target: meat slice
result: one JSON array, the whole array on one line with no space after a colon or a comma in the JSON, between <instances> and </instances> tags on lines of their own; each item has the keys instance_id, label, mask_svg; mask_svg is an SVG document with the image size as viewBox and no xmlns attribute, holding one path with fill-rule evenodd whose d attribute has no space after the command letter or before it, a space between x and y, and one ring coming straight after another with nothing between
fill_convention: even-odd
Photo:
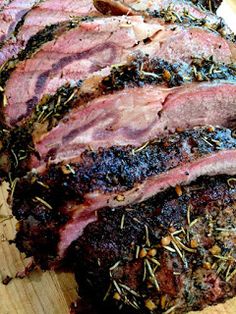
<instances>
[{"instance_id":1,"label":"meat slice","mask_svg":"<svg viewBox=\"0 0 236 314\"><path fill-rule=\"evenodd\" d=\"M82 22L76 27L64 33L57 38L41 46L40 50L29 59L20 62L5 83L5 97L7 104L5 111L6 120L7 124L14 125L28 115L39 101L44 94L54 94L60 86L72 80L76 81L85 79L96 71L106 68L109 74L109 66L127 61L128 56L141 51L151 57L157 56L170 62L185 62L189 64L193 57L207 57L214 56L215 61L227 63L231 63L235 58L234 48L232 49L231 43L214 32L197 27L170 26L161 24L155 20L149 23L145 23L142 17L114 17L103 19L97 19ZM3 77L8 78L8 71ZM64 45L70 41L70 46ZM147 39L151 40L148 44Z\"/></svg>"},{"instance_id":2,"label":"meat slice","mask_svg":"<svg viewBox=\"0 0 236 314\"><path fill-rule=\"evenodd\" d=\"M108 147L115 144L124 146L130 144L138 146L154 137L165 135L178 129L208 124L216 124L228 127L234 126L235 116L235 82L236 70L234 65L227 65L216 63L210 59L194 59L189 67L178 63L171 64L158 58L150 59L141 55L132 59L126 65L117 65L109 69L110 75L104 77L104 71L94 74L78 85L64 86L53 96L45 97L42 101L23 122L23 126L12 129L7 133L3 130L1 157L1 170L6 174L11 170L12 178L23 175L32 168L43 167L50 163L56 163L63 159L68 161L79 155L86 149L96 149L101 146ZM187 105L184 97L188 98Z\"/></svg>"},{"instance_id":3,"label":"meat slice","mask_svg":"<svg viewBox=\"0 0 236 314\"><path fill-rule=\"evenodd\" d=\"M94 0L94 4L97 10L104 14L109 13L115 15L121 15L125 14L130 15L142 14L146 16L155 16L164 18L166 22L174 22L181 23L198 24L202 26L209 27L208 23L216 30L222 33L223 35L235 40L235 36L228 26L225 23L223 19L203 8L206 7L211 10L215 10L218 4L220 4L221 0L213 0L208 1L204 0L161 0L157 1L153 0L142 0L138 1L134 0Z\"/></svg>"},{"instance_id":4,"label":"meat slice","mask_svg":"<svg viewBox=\"0 0 236 314\"><path fill-rule=\"evenodd\" d=\"M18 64L18 65L11 75L5 86L5 96L7 100L6 113L8 123L13 124L20 119L29 113L43 95L49 93L53 93L63 84L71 80L78 80L83 79L89 74L115 63L119 63L122 59L126 57L128 52L132 51L134 46L139 42L155 33L163 27L159 24L144 24L142 17L133 17L129 18L125 17L118 18L114 18L87 20L81 23L77 22L78 26L64 33L60 36L45 44L41 48L31 59L27 59ZM18 92L15 93L16 88Z\"/></svg>"},{"instance_id":5,"label":"meat slice","mask_svg":"<svg viewBox=\"0 0 236 314\"><path fill-rule=\"evenodd\" d=\"M137 12L160 11L169 7L173 8L177 13L183 13L184 9L190 13L190 14L196 18L206 17L215 21L219 18L213 14L206 12L192 2L198 3L196 2L202 0L163 0L159 1L151 0L152 1L146 0L142 0L138 1L134 0L126 0L122 1L118 0L94 0L94 5L101 13L106 14L108 13L120 15L121 14L134 14Z\"/></svg>"},{"instance_id":6,"label":"meat slice","mask_svg":"<svg viewBox=\"0 0 236 314\"><path fill-rule=\"evenodd\" d=\"M45 165L45 162L53 163L57 163L63 160L67 162L79 155L86 149L96 150L100 147L108 147L114 145L120 145L125 146L130 144L137 147L143 143L157 137L172 133L179 128L184 129L209 124L227 126L234 126L236 119L236 86L235 82L217 81L209 82L185 84L179 87L167 88L161 85L154 86L150 85L122 90L118 92L97 98L88 103L84 106L78 106L73 110L54 128L50 131L42 135L39 135L40 130L35 132L33 140L35 148L40 157L32 159L31 166L35 168Z\"/></svg>"},{"instance_id":7,"label":"meat slice","mask_svg":"<svg viewBox=\"0 0 236 314\"><path fill-rule=\"evenodd\" d=\"M212 178L205 177L188 186L182 188L182 194L177 195L175 190L171 189L139 204L126 206L111 210L105 208L98 213L98 221L87 226L82 236L71 245L66 263L72 264L79 284L81 295L85 296L94 304L96 309L100 308L102 313L106 312L104 308L109 307L110 313L114 313L115 308L119 308L118 313L156 313L175 312L179 314L191 311L201 310L207 306L221 303L236 295L236 251L235 247L236 233L236 188L233 178L220 176Z\"/></svg>"},{"instance_id":8,"label":"meat slice","mask_svg":"<svg viewBox=\"0 0 236 314\"><path fill-rule=\"evenodd\" d=\"M130 145L125 147L113 146L109 148L101 148L97 151L85 151L82 155L72 162L59 164L50 166L44 173L38 174L34 171L27 177L22 179L17 183L14 194L13 213L27 227L30 242L39 237L39 232L45 232L49 235L44 237L43 251L38 245L29 245L21 248L29 254L38 255L34 250L36 247L39 255L43 254L45 243L49 239L55 239L46 245L50 256L46 256L43 263L47 263L48 259L62 258L71 242L79 237L88 223L97 219L96 211L105 206L109 206L111 208L141 202L166 189L171 186L189 183L202 175L228 174L232 175L236 174L236 140L235 135L230 129L209 127L190 130L164 138L145 143L138 148Z\"/></svg>"},{"instance_id":9,"label":"meat slice","mask_svg":"<svg viewBox=\"0 0 236 314\"><path fill-rule=\"evenodd\" d=\"M166 0L156 1L142 0L138 1L134 0L126 0L122 1L118 0L94 0L94 4L96 8L104 14L110 13L119 15L122 14L135 14L135 12L144 12L148 10L151 11L155 10L158 11L171 7L176 10L177 13L182 13L184 8L192 15L197 18L202 17L208 16L216 20L217 18L213 14L207 13L203 11L198 7L192 4L191 1L179 0Z\"/></svg>"},{"instance_id":10,"label":"meat slice","mask_svg":"<svg viewBox=\"0 0 236 314\"><path fill-rule=\"evenodd\" d=\"M0 42L5 40L10 37L10 35L14 32L16 25L17 27L18 22L20 22L23 17L32 7L38 3L39 3L39 0L28 0L24 1L20 0L14 0L7 4L1 9L0 14Z\"/></svg>"},{"instance_id":11,"label":"meat slice","mask_svg":"<svg viewBox=\"0 0 236 314\"><path fill-rule=\"evenodd\" d=\"M24 18L23 24L20 27L17 33L13 39L9 39L0 50L0 66L9 59L13 57L17 57L17 55L21 50L25 48L30 38L36 34L41 31L48 25L50 25L65 21L66 21L72 17L86 16L88 15L92 16L99 15L99 12L94 8L92 0L82 0L78 1L74 0L59 1L53 0L47 0L40 3L31 10Z\"/></svg>"}]
</instances>

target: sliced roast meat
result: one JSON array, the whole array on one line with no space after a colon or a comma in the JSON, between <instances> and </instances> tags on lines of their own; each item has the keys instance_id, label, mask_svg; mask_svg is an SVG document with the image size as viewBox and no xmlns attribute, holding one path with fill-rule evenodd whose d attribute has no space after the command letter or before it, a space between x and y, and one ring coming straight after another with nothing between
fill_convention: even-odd
<instances>
[{"instance_id":1,"label":"sliced roast meat","mask_svg":"<svg viewBox=\"0 0 236 314\"><path fill-rule=\"evenodd\" d=\"M6 83L5 90L5 96L7 100L7 105L5 110L7 122L13 124L18 120L28 114L43 95L49 93L54 93L60 86L69 81L83 79L89 74L115 63L119 63L123 59L133 50L135 45L140 41L154 34L164 27L159 24L146 24L141 17L133 17L129 18L125 17L114 18L87 20L78 24L78 26L64 33L60 36L47 43L42 45L40 50L31 57L33 58L20 62L17 66Z\"/></svg>"},{"instance_id":2,"label":"sliced roast meat","mask_svg":"<svg viewBox=\"0 0 236 314\"><path fill-rule=\"evenodd\" d=\"M134 14L138 12L159 11L163 9L168 9L166 8L171 7L176 10L177 13L182 13L184 9L192 15L197 18L206 17L210 17L215 20L218 19L213 14L207 13L203 11L198 7L192 4L191 1L179 0L162 0L158 1L152 0L151 1L147 0L142 0L138 1L134 0L126 0L122 1L118 0L94 0L94 4L96 8L104 14L115 14L119 15L126 14Z\"/></svg>"},{"instance_id":3,"label":"sliced roast meat","mask_svg":"<svg viewBox=\"0 0 236 314\"><path fill-rule=\"evenodd\" d=\"M18 22L20 22L24 15L35 5L41 1L39 0L28 0L24 1L20 0L16 0L12 1L3 7L0 12L0 42L10 37L10 35L14 32L16 25L17 27Z\"/></svg>"},{"instance_id":4,"label":"sliced roast meat","mask_svg":"<svg viewBox=\"0 0 236 314\"><path fill-rule=\"evenodd\" d=\"M82 236L72 244L66 263L72 264L75 271L81 294L86 297L94 304L96 309L100 308L102 313L107 312L114 313L115 308L119 309L118 313L156 313L186 313L193 310L201 310L207 306L223 302L227 299L236 296L236 250L234 245L236 238L236 186L231 184L235 179L228 177L205 177L182 189L178 196L175 190L171 189L139 204L112 209L103 209L98 214L98 221L87 226ZM23 225L18 239L21 243L27 240L27 225Z\"/></svg>"},{"instance_id":5,"label":"sliced roast meat","mask_svg":"<svg viewBox=\"0 0 236 314\"><path fill-rule=\"evenodd\" d=\"M18 34L20 40L22 39L26 41L33 35L43 28L47 25L53 24L67 20L71 17L89 16L98 15L98 13L94 7L91 0L84 0L80 1L70 0L64 1L46 0L38 5L37 7L30 11L25 20Z\"/></svg>"},{"instance_id":6,"label":"sliced roast meat","mask_svg":"<svg viewBox=\"0 0 236 314\"><path fill-rule=\"evenodd\" d=\"M122 15L124 14L131 15L143 14L145 16L161 17L167 22L188 23L193 26L197 24L208 27L209 26L219 32L223 35L235 41L235 36L229 27L225 23L223 19L212 13L206 10L198 4L202 4L212 9L216 9L214 4L222 2L217 0L210 1L200 0L161 0L157 1L153 0L142 0L138 1L134 0L98 0L94 0L95 7L103 14Z\"/></svg>"},{"instance_id":7,"label":"sliced roast meat","mask_svg":"<svg viewBox=\"0 0 236 314\"><path fill-rule=\"evenodd\" d=\"M19 28L18 32L13 39L9 39L0 50L0 66L9 59L13 57L17 57L17 55L21 50L25 48L30 38L42 30L48 25L55 24L64 21L66 21L72 17L87 16L87 15L94 16L99 14L94 7L92 0L82 0L78 1L74 0L59 1L53 0L47 0L41 3L40 3L29 12L24 18L23 24Z\"/></svg>"},{"instance_id":8,"label":"sliced roast meat","mask_svg":"<svg viewBox=\"0 0 236 314\"><path fill-rule=\"evenodd\" d=\"M234 83L236 75L236 69L234 65L227 65L216 63L210 59L194 59L189 67L178 63L171 64L158 58L151 59L145 56L139 55L123 65L112 66L110 75L104 76L106 71L101 71L76 85L64 86L58 90L55 95L44 98L24 121L23 126L14 128L3 137L1 147L1 157L4 161L1 168L6 174L11 171L12 177L22 176L33 167L39 167L49 163L56 163L62 158L68 160L78 155L85 149L89 147L95 149L101 145L105 147L111 146L111 135L115 143L121 145L140 143L155 136L159 136L173 131L177 128L182 128L213 123L226 126L234 126L235 105L234 96ZM145 114L145 121L138 125L139 119L130 119L150 107L153 114L155 107L157 111L152 118L149 112ZM170 102L170 97L177 105L168 106L168 116L163 102ZM139 139L134 139L134 133L146 122L146 128L141 130L137 133ZM188 97L193 96L194 103L190 102L185 106L184 96ZM186 121L185 115L194 114L194 118L191 123ZM200 106L208 113L204 119L200 110L194 110ZM133 102L129 104L120 102L127 96ZM95 126L91 119L94 114L98 117ZM220 115L215 115L215 108L220 109ZM107 109L113 116L105 114ZM208 84L195 84L204 81ZM133 96L137 91L139 98ZM147 124L154 119L156 123ZM219 101L223 97L228 101ZM197 98L193 95L200 92ZM178 118L172 119L176 113ZM130 109L135 107L135 113ZM177 113L182 109L182 114ZM184 84L187 86L178 87ZM181 97L181 101L176 100ZM65 153L65 143L67 148Z\"/></svg>"},{"instance_id":9,"label":"sliced roast meat","mask_svg":"<svg viewBox=\"0 0 236 314\"><path fill-rule=\"evenodd\" d=\"M178 87L168 88L162 85L153 86L147 85L142 88L139 87L127 89L111 94L97 98L88 103L84 106L75 107L55 128L39 137L39 131L35 132L33 141L36 149L41 159L33 157L31 164L34 168L45 165L45 162L56 163L64 160L66 162L78 156L86 149L96 150L100 147L108 147L114 145L121 145L125 146L130 144L138 147L144 142L156 137L173 132L179 128L184 129L201 125L202 126L209 124L227 126L234 126L236 123L236 82L216 81L204 83L188 83Z\"/></svg>"},{"instance_id":10,"label":"sliced roast meat","mask_svg":"<svg viewBox=\"0 0 236 314\"><path fill-rule=\"evenodd\" d=\"M67 31L57 38L41 46L40 50L29 59L20 62L5 83L5 98L7 105L5 109L6 120L7 124L13 125L28 115L43 95L55 93L60 86L71 80L82 80L97 71L117 63L126 62L129 55L139 51L150 56L157 56L171 62L185 62L189 64L193 57L208 57L213 56L216 61L229 63L235 60L235 53L230 42L214 32L199 27L167 26L157 22L145 23L141 17L113 17L115 18L96 19L79 23L79 26ZM4 77L8 78L8 72L4 72ZM150 37L150 42L142 41ZM70 46L64 44L70 42Z\"/></svg>"},{"instance_id":11,"label":"sliced roast meat","mask_svg":"<svg viewBox=\"0 0 236 314\"><path fill-rule=\"evenodd\" d=\"M217 21L218 17L213 14L203 11L200 7L194 6L193 1L183 0L162 0L158 1L152 0L151 1L147 0L142 0L138 1L134 0L126 0L122 1L118 0L94 0L94 5L101 13L106 14L110 13L115 15L130 14L130 15L135 14L142 12L142 13L156 11L160 11L171 7L178 13L182 13L187 10L193 17L198 18L202 18L202 17L211 19L213 21Z\"/></svg>"},{"instance_id":12,"label":"sliced roast meat","mask_svg":"<svg viewBox=\"0 0 236 314\"><path fill-rule=\"evenodd\" d=\"M82 234L83 230L88 223L97 219L96 211L105 206L115 207L140 202L171 186L189 183L202 175L228 174L232 175L236 174L236 142L235 133L229 129L208 127L190 130L158 140L147 142L138 148L130 145L125 147L113 146L109 148L101 148L97 151L88 150L71 163L62 163L51 166L41 174L32 173L17 183L14 194L13 213L20 220L24 220L32 229L28 234L34 233L38 224L43 224L52 237L56 228L56 238L60 237L60 242L53 240L53 249L49 248L51 256L61 258L72 241ZM65 219L65 223L61 223L60 219Z\"/></svg>"}]
</instances>

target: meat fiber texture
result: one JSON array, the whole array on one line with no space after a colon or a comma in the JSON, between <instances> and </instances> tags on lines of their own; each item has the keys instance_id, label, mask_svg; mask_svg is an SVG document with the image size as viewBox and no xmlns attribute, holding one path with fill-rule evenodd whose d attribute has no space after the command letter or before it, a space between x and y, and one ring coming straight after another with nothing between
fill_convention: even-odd
<instances>
[{"instance_id":1,"label":"meat fiber texture","mask_svg":"<svg viewBox=\"0 0 236 314\"><path fill-rule=\"evenodd\" d=\"M235 82L219 81L212 82L194 83L187 83L182 86L170 88L160 85L154 86L148 85L141 88L135 88L125 89L115 93L99 97L89 102L83 106L78 106L62 119L56 127L42 135L35 134L34 139L34 145L41 159L32 157L31 166L34 168L45 167L45 162L53 163L57 163L61 161L68 162L79 155L86 149L96 150L100 147L108 147L114 145L121 145L125 146L130 144L138 147L147 141L157 137L172 133L178 128L185 129L197 126L212 125L233 126L235 121L236 113L236 86Z\"/></svg>"},{"instance_id":2,"label":"meat fiber texture","mask_svg":"<svg viewBox=\"0 0 236 314\"><path fill-rule=\"evenodd\" d=\"M73 17L89 16L96 16L100 13L94 8L92 0L82 0L78 1L74 0L59 1L55 0L48 0L40 3L27 13L24 17L23 22L14 38L11 38L5 42L3 46L0 50L0 66L9 59L16 56L21 50L25 48L30 38L35 35L40 31L44 29L48 25L55 24L61 22L66 21Z\"/></svg>"},{"instance_id":3,"label":"meat fiber texture","mask_svg":"<svg viewBox=\"0 0 236 314\"><path fill-rule=\"evenodd\" d=\"M57 38L43 45L40 50L29 59L19 63L6 82L5 91L5 96L8 104L5 109L6 120L8 124L14 125L18 121L28 115L43 95L55 93L58 88L64 84L72 80L76 81L86 79L88 76L97 71L115 64L125 62L130 55L135 52L142 51L150 56L157 56L171 62L183 62L190 63L193 57L206 58L213 55L216 61L228 63L232 62L235 58L228 41L213 32L199 28L185 28L181 26L173 28L156 23L145 23L141 17L97 19L91 22L83 22L76 28L66 32ZM141 41L148 38L153 38L149 44L145 45ZM68 49L66 42L70 44Z\"/></svg>"},{"instance_id":4,"label":"meat fiber texture","mask_svg":"<svg viewBox=\"0 0 236 314\"><path fill-rule=\"evenodd\" d=\"M128 53L134 50L134 46L140 41L151 36L160 30L162 26L158 24L144 24L142 17L134 17L129 18L125 17L115 18L111 17L106 19L97 19L93 21L86 21L79 24L77 28L72 29L53 40L43 45L39 51L31 58L20 63L13 72L6 83L5 90L5 94L7 98L8 104L5 111L8 123L13 123L28 114L41 98L45 94L52 94L62 85L73 80L77 81L86 78L89 74L113 64L119 63L126 58ZM21 78L19 81L19 74ZM15 93L16 88L18 92Z\"/></svg>"},{"instance_id":5,"label":"meat fiber texture","mask_svg":"<svg viewBox=\"0 0 236 314\"><path fill-rule=\"evenodd\" d=\"M125 147L114 146L109 148L96 151L87 151L71 163L53 165L42 174L36 174L32 173L17 184L14 194L13 213L22 223L22 229L27 241L22 243L18 246L22 250L39 258L45 266L50 258L52 263L62 258L72 241L78 238L82 233L87 224L97 219L96 211L106 206L112 208L144 201L157 193L170 187L182 184L187 184L204 175L230 174L234 175L236 171L236 141L230 129L220 128L213 129L207 127L187 131L167 137L161 140L154 140L137 148L130 145ZM47 243L47 248L45 251L45 243Z\"/></svg>"},{"instance_id":6,"label":"meat fiber texture","mask_svg":"<svg viewBox=\"0 0 236 314\"><path fill-rule=\"evenodd\" d=\"M2 7L0 13L0 42L5 40L9 38L14 31L17 24L22 18L32 7L38 3L39 3L39 0L28 0L24 1L20 0L16 0L12 1L8 4Z\"/></svg>"}]
</instances>

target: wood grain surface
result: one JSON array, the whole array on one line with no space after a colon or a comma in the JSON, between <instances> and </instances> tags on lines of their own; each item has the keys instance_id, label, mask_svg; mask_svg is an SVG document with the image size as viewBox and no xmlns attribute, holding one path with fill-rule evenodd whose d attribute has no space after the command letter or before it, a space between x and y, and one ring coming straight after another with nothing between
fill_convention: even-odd
<instances>
[{"instance_id":1,"label":"wood grain surface","mask_svg":"<svg viewBox=\"0 0 236 314\"><path fill-rule=\"evenodd\" d=\"M16 220L11 217L11 213L6 201L7 197L7 185L3 184L0 188L0 314L69 314L70 303L77 299L76 284L73 275L69 273L59 273L51 271L43 272L37 269L27 277L23 279L14 278L17 272L23 270L29 261L24 255L20 253L13 244L9 245L8 240L14 239ZM207 308L203 311L193 313L210 314L236 314L236 297L223 304ZM236 29L236 0L225 0L223 10L220 8L220 15L227 19L229 17L229 24ZM8 285L3 285L2 282L8 276L13 278ZM232 12L235 12L234 18L232 18Z\"/></svg>"},{"instance_id":2,"label":"wood grain surface","mask_svg":"<svg viewBox=\"0 0 236 314\"><path fill-rule=\"evenodd\" d=\"M76 300L77 296L76 289L76 284L72 275L73 274L57 273L51 271L43 272L37 269L27 278L22 279L18 278L14 278L17 272L23 270L25 266L29 263L29 259L26 259L22 253L21 255L14 245L9 245L7 240L14 239L16 220L13 218L2 221L12 215L6 201L7 195L6 183L0 188L0 221L4 222L0 223L0 306L0 314L41 314L45 313L50 314L65 314L69 313L69 307L72 301ZM2 280L6 278L6 276L13 278L6 286L2 284Z\"/></svg>"}]
</instances>

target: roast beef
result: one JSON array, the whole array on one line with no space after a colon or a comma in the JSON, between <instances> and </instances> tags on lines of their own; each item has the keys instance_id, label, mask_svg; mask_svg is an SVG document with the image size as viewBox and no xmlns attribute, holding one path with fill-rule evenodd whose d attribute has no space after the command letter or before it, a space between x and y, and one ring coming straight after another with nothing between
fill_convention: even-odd
<instances>
[{"instance_id":1,"label":"roast beef","mask_svg":"<svg viewBox=\"0 0 236 314\"><path fill-rule=\"evenodd\" d=\"M210 24L215 30L219 31L222 35L230 38L235 40L235 36L228 26L225 23L223 19L207 11L201 6L199 4L203 4L210 9L214 9L215 8L214 4L222 1L214 0L207 1L205 0L161 0L157 1L153 0L142 0L138 1L134 0L94 0L94 5L101 13L105 14L109 13L115 15L133 15L142 14L145 16L153 16L160 17L164 18L166 22L189 23L195 23L206 26ZM198 4L196 7L193 3Z\"/></svg>"},{"instance_id":2,"label":"roast beef","mask_svg":"<svg viewBox=\"0 0 236 314\"><path fill-rule=\"evenodd\" d=\"M94 302L104 312L118 310L159 313L176 310L183 313L217 303L235 295L236 288L234 220L236 183L236 98L235 37L221 19L212 13L218 0L205 4L204 0L119 1L107 0L94 0L97 12L91 0L67 1L44 0L32 3L30 8L25 8L30 2L25 3L19 18L14 10L10 11L9 27L0 23L0 41L2 27L6 29L0 49L0 176L2 169L10 184L9 203L18 222L15 243L20 251L33 258L44 270L63 265L73 270L83 287L82 294L88 296L94 293ZM7 10L18 2L13 0L0 3L0 13L6 17Z\"/></svg>"},{"instance_id":3,"label":"roast beef","mask_svg":"<svg viewBox=\"0 0 236 314\"><path fill-rule=\"evenodd\" d=\"M83 22L77 22L77 27L65 32L60 36L47 43L42 45L40 50L29 59L20 62L6 83L5 90L5 96L7 100L7 105L5 110L8 123L13 124L20 119L29 113L43 95L49 93L53 93L63 84L71 80L77 80L85 78L88 74L96 71L114 63L119 63L127 54L133 50L138 41L145 39L162 29L161 24L145 24L140 16L131 18L122 17L120 18L114 18L87 20Z\"/></svg>"},{"instance_id":4,"label":"roast beef","mask_svg":"<svg viewBox=\"0 0 236 314\"><path fill-rule=\"evenodd\" d=\"M20 0L16 0L12 1L8 4L0 8L0 43L10 37L10 36L14 31L17 25L21 20L24 15L35 5L40 2L38 1L40 0L28 0L24 1Z\"/></svg>"},{"instance_id":5,"label":"roast beef","mask_svg":"<svg viewBox=\"0 0 236 314\"><path fill-rule=\"evenodd\" d=\"M53 0L47 0L40 3L24 16L23 24L19 28L13 39L11 38L5 42L4 46L0 49L0 66L10 58L16 57L21 50L25 48L30 38L38 33L38 32L43 30L46 26L58 23L64 21L66 21L72 17L87 16L87 15L94 16L99 14L94 7L92 0L82 0L78 1L74 0L59 1Z\"/></svg>"},{"instance_id":6,"label":"roast beef","mask_svg":"<svg viewBox=\"0 0 236 314\"><path fill-rule=\"evenodd\" d=\"M105 206L114 207L140 202L171 186L186 184L203 175L228 174L234 175L236 171L236 143L235 134L229 129L208 127L190 130L164 138L145 143L138 148L130 145L125 147L113 146L109 148L101 148L97 151L85 151L82 155L72 162L59 164L51 166L41 174L33 172L18 182L14 190L13 213L27 228L30 242L35 238L42 239L43 243L41 249L36 245L25 246L23 250L38 257L44 256L43 263L54 259L63 257L70 243L81 235L85 226L90 222L97 219L96 211ZM46 232L43 237L41 232Z\"/></svg>"},{"instance_id":7,"label":"roast beef","mask_svg":"<svg viewBox=\"0 0 236 314\"><path fill-rule=\"evenodd\" d=\"M52 94L62 85L71 80L83 80L91 74L110 65L127 61L128 56L135 52L141 51L151 56L157 56L171 62L183 62L190 63L193 57L207 57L214 56L215 61L229 63L235 60L234 46L229 42L214 32L198 27L168 26L155 20L146 24L141 17L113 17L115 18L97 19L81 22L78 26L64 33L57 38L41 46L40 50L30 58L19 63L6 82L4 97L6 101L5 114L7 124L13 125L29 114L40 99L45 94ZM2 75L6 80L10 74L4 70ZM151 42L142 41L149 38ZM66 45L69 41L71 46Z\"/></svg>"},{"instance_id":8,"label":"roast beef","mask_svg":"<svg viewBox=\"0 0 236 314\"><path fill-rule=\"evenodd\" d=\"M147 0L142 0L138 1L134 0L94 0L94 4L96 8L104 14L110 13L114 15L131 14L135 14L136 12L159 11L163 9L168 9L166 8L171 7L178 13L183 13L183 10L189 11L190 14L197 18L206 17L210 18L215 21L219 18L213 14L207 12L207 13L202 10L189 1L181 0L162 0L158 1L152 0L151 1Z\"/></svg>"},{"instance_id":9,"label":"roast beef","mask_svg":"<svg viewBox=\"0 0 236 314\"><path fill-rule=\"evenodd\" d=\"M169 7L173 8L176 12L182 14L185 10L189 12L193 17L198 18L202 18L202 17L211 19L213 21L217 21L218 17L210 12L206 12L199 7L194 4L194 1L196 2L199 0L162 0L158 1L152 0L151 1L147 0L142 0L138 1L134 0L126 0L122 1L118 0L94 0L94 4L96 8L104 14L110 13L115 15L130 14L130 15L135 14L138 12L150 12L155 10L160 11Z\"/></svg>"},{"instance_id":10,"label":"roast beef","mask_svg":"<svg viewBox=\"0 0 236 314\"><path fill-rule=\"evenodd\" d=\"M217 177L213 178L205 177L190 185L182 188L182 194L178 195L173 188L139 204L126 206L111 210L105 208L98 213L98 221L93 223L86 227L84 233L71 247L67 262L73 265L80 288L81 295L86 296L97 310L100 306L101 313L107 312L114 313L115 308L119 309L118 313L174 313L186 313L193 310L201 310L207 306L222 302L236 295L236 274L235 269L236 263L235 236L236 192L235 179L228 177ZM23 230L27 233L27 227Z\"/></svg>"},{"instance_id":11,"label":"roast beef","mask_svg":"<svg viewBox=\"0 0 236 314\"><path fill-rule=\"evenodd\" d=\"M65 86L54 95L50 97L46 97L36 107L24 122L24 126L15 128L10 131L6 129L2 129L1 158L1 169L6 174L11 172L12 177L21 176L33 167L43 167L50 163L55 163L63 159L68 161L89 147L96 150L99 146L108 147L113 144L122 145L132 144L139 145L152 138L173 132L177 129L207 124L216 124L226 126L234 126L235 108L234 94L235 86L235 66L216 63L210 59L194 59L188 67L178 63L171 64L157 58L150 59L141 55L130 60L127 64L112 67L110 75L104 77L104 73L99 72L77 85ZM145 111L145 120L135 119ZM185 102L185 96L189 98L186 106ZM198 110L200 105L203 110ZM135 97L137 92L139 98ZM146 110L150 108L150 112ZM96 119L96 123L92 122Z\"/></svg>"},{"instance_id":12,"label":"roast beef","mask_svg":"<svg viewBox=\"0 0 236 314\"><path fill-rule=\"evenodd\" d=\"M235 125L236 117L236 84L232 82L216 82L207 83L198 83L186 84L180 87L167 88L161 85L153 86L148 85L142 88L125 89L112 95L102 96L91 101L85 106L81 106L71 111L55 128L39 137L37 131L33 140L37 152L41 159L33 158L31 164L34 168L45 165L45 162L56 163L63 160L67 162L79 155L86 149L96 150L100 147L108 147L114 145L132 145L137 146L156 137L166 134L173 133L177 128L185 129L191 127L208 124L228 126Z\"/></svg>"}]
</instances>

